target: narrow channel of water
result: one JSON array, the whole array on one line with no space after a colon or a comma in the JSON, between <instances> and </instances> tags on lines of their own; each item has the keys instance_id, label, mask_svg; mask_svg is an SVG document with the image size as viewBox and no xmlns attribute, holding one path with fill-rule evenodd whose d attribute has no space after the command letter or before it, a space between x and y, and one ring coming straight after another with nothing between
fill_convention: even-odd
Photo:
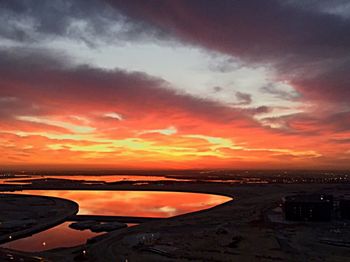
<instances>
[{"instance_id":1,"label":"narrow channel of water","mask_svg":"<svg viewBox=\"0 0 350 262\"><path fill-rule=\"evenodd\" d=\"M39 233L35 234L31 236L16 240L2 245L2 247L23 251L28 252L38 252L51 249L65 247L70 247L80 245L86 243L86 240L95 236L102 234L103 233L95 233L88 230L79 231L69 228L69 224L72 222L66 222L59 225Z\"/></svg>"},{"instance_id":2,"label":"narrow channel of water","mask_svg":"<svg viewBox=\"0 0 350 262\"><path fill-rule=\"evenodd\" d=\"M76 175L72 176L58 175L33 175L31 176L24 176L4 177L0 177L0 184L15 184L30 183L31 180L44 179L64 179L76 181L97 182L104 182L109 183L113 182L130 181L192 181L188 179L182 179L170 178L163 176L144 176L122 175Z\"/></svg>"}]
</instances>

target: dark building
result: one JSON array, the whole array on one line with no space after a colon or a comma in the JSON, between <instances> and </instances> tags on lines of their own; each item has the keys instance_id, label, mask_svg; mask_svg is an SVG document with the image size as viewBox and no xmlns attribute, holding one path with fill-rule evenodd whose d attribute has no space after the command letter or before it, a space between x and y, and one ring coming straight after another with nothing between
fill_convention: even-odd
<instances>
[{"instance_id":1,"label":"dark building","mask_svg":"<svg viewBox=\"0 0 350 262\"><path fill-rule=\"evenodd\" d=\"M332 213L333 207L333 196L331 195L313 194L315 195L300 195L288 196L284 198L284 205L285 219L293 221L330 221Z\"/></svg>"},{"instance_id":2,"label":"dark building","mask_svg":"<svg viewBox=\"0 0 350 262\"><path fill-rule=\"evenodd\" d=\"M340 214L341 218L346 219L350 219L350 199L348 198L343 198L345 199L340 199L339 202L339 206Z\"/></svg>"}]
</instances>

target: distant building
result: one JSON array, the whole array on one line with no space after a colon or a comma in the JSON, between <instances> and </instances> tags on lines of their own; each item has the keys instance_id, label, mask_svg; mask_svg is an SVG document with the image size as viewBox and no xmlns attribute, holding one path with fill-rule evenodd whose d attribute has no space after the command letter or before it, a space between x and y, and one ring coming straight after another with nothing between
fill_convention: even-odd
<instances>
[{"instance_id":1,"label":"distant building","mask_svg":"<svg viewBox=\"0 0 350 262\"><path fill-rule=\"evenodd\" d=\"M350 219L350 199L348 198L343 198L345 199L340 199L339 201L339 205L340 217L344 219Z\"/></svg>"},{"instance_id":2,"label":"distant building","mask_svg":"<svg viewBox=\"0 0 350 262\"><path fill-rule=\"evenodd\" d=\"M285 219L293 221L330 221L332 213L333 207L333 196L331 195L313 194L315 195L300 195L288 196L284 198L284 205Z\"/></svg>"}]
</instances>

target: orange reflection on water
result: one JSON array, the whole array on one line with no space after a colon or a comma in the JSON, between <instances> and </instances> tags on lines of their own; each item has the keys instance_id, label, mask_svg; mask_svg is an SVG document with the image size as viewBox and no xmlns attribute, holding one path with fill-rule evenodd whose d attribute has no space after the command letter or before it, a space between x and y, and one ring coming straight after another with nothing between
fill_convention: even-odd
<instances>
[{"instance_id":1,"label":"orange reflection on water","mask_svg":"<svg viewBox=\"0 0 350 262\"><path fill-rule=\"evenodd\" d=\"M80 231L69 228L68 226L71 222L66 222L62 224L44 231L25 238L19 239L2 245L2 247L23 251L32 252L37 252L50 249L62 247L70 247L80 245L85 243L87 239L91 238L98 235L103 233L94 233L89 230Z\"/></svg>"},{"instance_id":2,"label":"orange reflection on water","mask_svg":"<svg viewBox=\"0 0 350 262\"><path fill-rule=\"evenodd\" d=\"M79 214L102 215L130 216L153 217L167 217L196 211L212 207L230 200L231 198L223 196L197 193L167 192L143 191L74 191L62 190L58 191L48 190L31 190L23 192L17 192L15 193L27 194L51 196L69 199L78 203L80 208ZM3 245L5 247L23 251L39 251L62 247L68 247L83 244L87 239L97 235L89 230L79 231L68 228L69 223L67 222L60 225L29 237L17 240Z\"/></svg>"},{"instance_id":3,"label":"orange reflection on water","mask_svg":"<svg viewBox=\"0 0 350 262\"><path fill-rule=\"evenodd\" d=\"M232 198L223 196L207 194L195 193L169 192L147 191L75 191L61 190L57 191L49 190L31 190L20 193L58 197L72 200L79 204L79 214L100 215L130 216L153 217L168 217L209 208L228 201Z\"/></svg>"},{"instance_id":4,"label":"orange reflection on water","mask_svg":"<svg viewBox=\"0 0 350 262\"><path fill-rule=\"evenodd\" d=\"M158 181L162 180L167 181L189 181L185 179L168 178L164 176L146 176L124 175L88 175L90 176L82 175L76 175L72 176L72 175L67 176L63 175L45 175L47 176L42 176L40 177L43 178L67 179L72 180L96 181L110 182L129 181ZM34 179L36 179L41 178L37 177L33 176Z\"/></svg>"},{"instance_id":5,"label":"orange reflection on water","mask_svg":"<svg viewBox=\"0 0 350 262\"><path fill-rule=\"evenodd\" d=\"M76 181L76 180L80 181L93 182L108 182L106 183L125 181L191 181L188 179L184 179L170 178L163 176L152 176L120 175L76 175L72 176L72 175L67 176L63 175L33 175L31 176L6 178L8 177L0 177L0 184L17 184L15 183L21 184L30 183L31 180L44 179L66 179Z\"/></svg>"}]
</instances>

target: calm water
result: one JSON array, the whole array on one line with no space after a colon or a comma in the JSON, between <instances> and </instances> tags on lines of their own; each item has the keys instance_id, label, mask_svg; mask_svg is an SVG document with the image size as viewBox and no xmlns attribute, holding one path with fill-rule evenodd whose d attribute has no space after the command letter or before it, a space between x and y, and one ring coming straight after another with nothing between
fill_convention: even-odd
<instances>
[{"instance_id":1,"label":"calm water","mask_svg":"<svg viewBox=\"0 0 350 262\"><path fill-rule=\"evenodd\" d=\"M231 198L223 196L197 193L168 192L148 191L72 191L64 190L60 191L46 190L32 190L24 192L17 192L15 193L52 196L64 198L72 200L79 204L79 214L102 215L131 216L154 217L169 217L205 209L218 205L231 200ZM69 247L84 244L88 238L99 235L88 230L81 231L73 230L68 227L68 222L55 227L32 236L8 243L2 246L18 250L27 251L40 251L60 247Z\"/></svg>"},{"instance_id":2,"label":"calm water","mask_svg":"<svg viewBox=\"0 0 350 262\"><path fill-rule=\"evenodd\" d=\"M209 208L230 200L231 198L223 196L197 193L170 192L148 191L113 191L61 190L29 190L24 192L15 192L22 194L43 195L63 198L72 200L79 204L79 214L100 215L134 216L151 217L168 217Z\"/></svg>"},{"instance_id":3,"label":"calm water","mask_svg":"<svg viewBox=\"0 0 350 262\"><path fill-rule=\"evenodd\" d=\"M21 176L9 178L5 177L0 177L0 184L18 184L16 183L22 184L24 180L28 181L38 179L67 179L76 181L81 180L93 182L106 182L111 183L109 182L132 181L191 181L187 179L183 179L169 178L162 176L143 176L121 175L87 175L89 176L83 175L66 176L50 175L32 175L34 176L19 177Z\"/></svg>"},{"instance_id":4,"label":"calm water","mask_svg":"<svg viewBox=\"0 0 350 262\"><path fill-rule=\"evenodd\" d=\"M42 232L33 235L29 237L24 238L11 242L2 245L2 247L18 250L30 252L37 252L56 248L63 247L70 247L80 245L85 243L87 239L104 233L95 233L88 230L80 231L69 228L69 224L72 222L66 222L57 226Z\"/></svg>"},{"instance_id":5,"label":"calm water","mask_svg":"<svg viewBox=\"0 0 350 262\"><path fill-rule=\"evenodd\" d=\"M148 176L144 175L140 176L130 175L71 175L67 176L61 175L34 175L21 177L20 175L11 178L7 177L0 177L0 184L30 184L30 180L43 179L66 179L76 181L84 181L87 183L91 182L94 183L99 182L106 183L126 181L132 181L136 182L141 181L141 182L148 181L179 181L183 182L190 181L196 181L222 183L238 184L241 183L258 183L256 184L264 183L268 182L257 178L243 178L243 180L231 179L222 179L218 178L212 179L201 179L200 175L197 179L170 178L163 176Z\"/></svg>"}]
</instances>

